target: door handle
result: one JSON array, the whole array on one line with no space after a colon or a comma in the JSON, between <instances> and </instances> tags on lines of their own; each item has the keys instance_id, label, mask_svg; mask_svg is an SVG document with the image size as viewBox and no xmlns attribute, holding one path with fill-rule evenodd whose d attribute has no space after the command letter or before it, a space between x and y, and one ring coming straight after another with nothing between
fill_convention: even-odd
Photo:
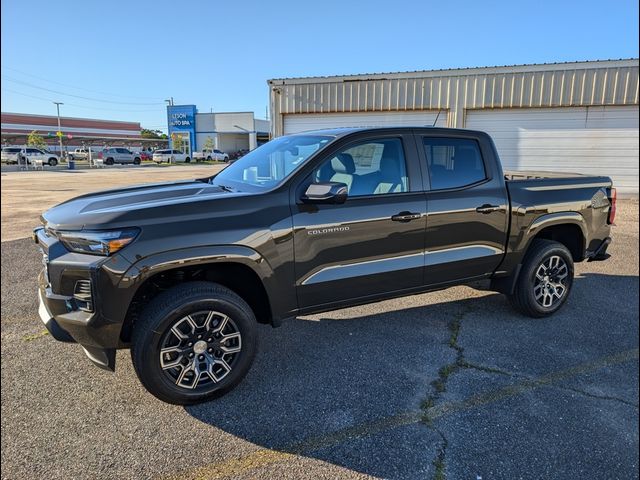
<instances>
[{"instance_id":1,"label":"door handle","mask_svg":"<svg viewBox=\"0 0 640 480\"><path fill-rule=\"evenodd\" d=\"M419 213L414 213L406 211L404 211L392 216L391 219L393 221L404 222L408 222L412 220L419 219L423 216Z\"/></svg>"},{"instance_id":2,"label":"door handle","mask_svg":"<svg viewBox=\"0 0 640 480\"><path fill-rule=\"evenodd\" d=\"M476 210L479 213L488 214L497 211L501 209L501 207L496 205L484 204L484 205L477 207Z\"/></svg>"}]
</instances>

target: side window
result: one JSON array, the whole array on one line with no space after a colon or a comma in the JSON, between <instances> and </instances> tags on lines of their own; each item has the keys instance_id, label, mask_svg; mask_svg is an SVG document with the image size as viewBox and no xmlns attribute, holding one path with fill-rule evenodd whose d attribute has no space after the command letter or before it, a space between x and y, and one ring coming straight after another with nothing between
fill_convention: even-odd
<instances>
[{"instance_id":1,"label":"side window","mask_svg":"<svg viewBox=\"0 0 640 480\"><path fill-rule=\"evenodd\" d=\"M406 163L401 140L396 137L376 140L371 140L351 146L324 162L313 174L314 182L339 182L347 185L349 197L407 192L409 187Z\"/></svg>"},{"instance_id":2,"label":"side window","mask_svg":"<svg viewBox=\"0 0 640 480\"><path fill-rule=\"evenodd\" d=\"M448 138L424 137L423 142L430 176L431 190L437 190L464 187L485 180L486 176L485 168L478 144L475 140L468 139Z\"/></svg>"}]
</instances>

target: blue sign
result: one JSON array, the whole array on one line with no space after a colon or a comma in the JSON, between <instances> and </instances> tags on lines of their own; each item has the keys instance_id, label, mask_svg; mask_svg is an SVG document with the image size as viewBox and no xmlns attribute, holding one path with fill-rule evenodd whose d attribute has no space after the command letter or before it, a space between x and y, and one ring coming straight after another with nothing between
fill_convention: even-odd
<instances>
[{"instance_id":1,"label":"blue sign","mask_svg":"<svg viewBox=\"0 0 640 480\"><path fill-rule=\"evenodd\" d=\"M190 144L190 151L193 151L195 147L195 131L196 105L169 105L167 107L169 139L172 139L172 133L180 134L188 133Z\"/></svg>"}]
</instances>

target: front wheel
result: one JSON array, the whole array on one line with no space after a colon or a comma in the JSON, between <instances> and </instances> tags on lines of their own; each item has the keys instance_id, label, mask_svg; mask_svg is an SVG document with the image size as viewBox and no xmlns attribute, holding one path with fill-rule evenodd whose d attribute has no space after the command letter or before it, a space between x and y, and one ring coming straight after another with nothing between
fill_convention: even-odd
<instances>
[{"instance_id":1,"label":"front wheel","mask_svg":"<svg viewBox=\"0 0 640 480\"><path fill-rule=\"evenodd\" d=\"M133 330L131 355L135 371L145 388L160 400L170 403L184 405L199 403L218 397L234 388L247 373L252 363L257 347L256 319L249 305L235 293L220 285L207 282L188 282L174 287L162 293L152 300L142 313Z\"/></svg>"},{"instance_id":2,"label":"front wheel","mask_svg":"<svg viewBox=\"0 0 640 480\"><path fill-rule=\"evenodd\" d=\"M141 159L137 157L135 159L134 157L133 164L136 165L140 165L141 161Z\"/></svg>"},{"instance_id":3,"label":"front wheel","mask_svg":"<svg viewBox=\"0 0 640 480\"><path fill-rule=\"evenodd\" d=\"M186 157L185 159L185 163L190 163L190 161L191 161L189 157Z\"/></svg>"},{"instance_id":4,"label":"front wheel","mask_svg":"<svg viewBox=\"0 0 640 480\"><path fill-rule=\"evenodd\" d=\"M509 296L510 303L519 311L525 315L535 318L539 318L551 315L560 309L565 303L569 295L573 283L574 267L572 255L564 245L558 242L544 239L536 239L532 243L527 253L513 294Z\"/></svg>"},{"instance_id":5,"label":"front wheel","mask_svg":"<svg viewBox=\"0 0 640 480\"><path fill-rule=\"evenodd\" d=\"M55 167L58 163L57 159L55 158L50 158L48 161L48 165L52 167Z\"/></svg>"}]
</instances>

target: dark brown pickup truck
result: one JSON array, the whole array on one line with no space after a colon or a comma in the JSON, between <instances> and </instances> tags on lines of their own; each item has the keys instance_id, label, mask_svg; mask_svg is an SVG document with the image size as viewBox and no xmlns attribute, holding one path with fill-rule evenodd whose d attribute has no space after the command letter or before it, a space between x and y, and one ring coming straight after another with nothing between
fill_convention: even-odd
<instances>
[{"instance_id":1,"label":"dark brown pickup truck","mask_svg":"<svg viewBox=\"0 0 640 480\"><path fill-rule=\"evenodd\" d=\"M615 212L615 193L610 178L524 172L504 174L491 138L483 132L434 128L371 128L316 131L278 138L257 149L210 178L105 191L74 198L45 212L33 236L43 251L45 267L40 277L40 315L55 339L78 342L96 365L114 370L116 348L130 348L136 372L147 389L163 401L184 404L200 402L222 394L240 382L250 367L257 345L256 321L278 325L284 318L465 284L479 285L504 293L518 311L535 318L552 314L565 304L573 284L574 262L605 259Z\"/></svg>"}]
</instances>

